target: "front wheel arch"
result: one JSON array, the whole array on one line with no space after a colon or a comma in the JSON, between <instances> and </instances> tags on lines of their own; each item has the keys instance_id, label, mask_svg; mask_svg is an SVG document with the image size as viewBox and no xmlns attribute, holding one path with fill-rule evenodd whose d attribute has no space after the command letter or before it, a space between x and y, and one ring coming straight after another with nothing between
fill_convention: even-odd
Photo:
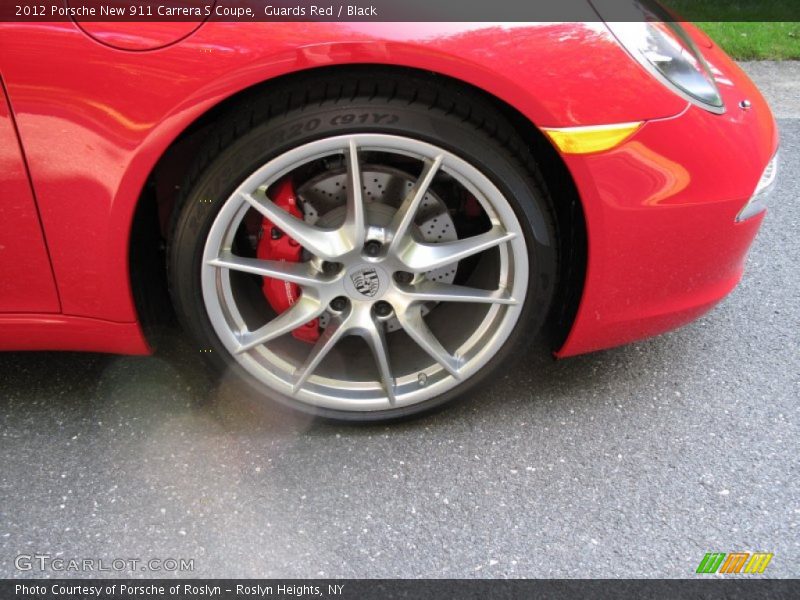
<instances>
[{"instance_id":1,"label":"front wheel arch","mask_svg":"<svg viewBox=\"0 0 800 600\"><path fill-rule=\"evenodd\" d=\"M427 70L385 65L347 65L314 68L280 76L255 85L227 98L204 113L189 125L165 150L151 171L137 203L129 239L129 259L130 283L137 315L150 345L157 348L162 329L173 321L166 285L166 263L163 251L180 188L190 173L193 158L202 144L205 133L219 120L228 118L259 96L271 91L293 87L299 79L317 77L330 73L340 76L379 72L399 77L411 76L456 89L481 98L511 123L527 143L526 149L540 166L544 185L555 200L554 207L559 239L564 241L560 247L558 287L546 330L548 344L553 351L559 349L566 339L576 316L586 276L587 256L587 231L583 207L574 181L563 159L534 123L514 107L495 95L461 80Z\"/></svg>"}]
</instances>

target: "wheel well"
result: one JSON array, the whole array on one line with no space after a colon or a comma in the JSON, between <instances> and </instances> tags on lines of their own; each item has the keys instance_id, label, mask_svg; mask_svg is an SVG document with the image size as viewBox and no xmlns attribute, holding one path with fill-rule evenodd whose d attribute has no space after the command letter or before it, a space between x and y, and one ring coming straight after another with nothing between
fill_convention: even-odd
<instances>
[{"instance_id":1,"label":"wheel well","mask_svg":"<svg viewBox=\"0 0 800 600\"><path fill-rule=\"evenodd\" d=\"M205 131L224 115L236 110L238 105L268 90L289 84L296 78L309 75L307 70L275 78L246 89L226 99L205 113L180 134L166 150L150 173L139 200L132 224L129 252L132 291L137 313L148 340L153 346L157 345L160 331L175 322L167 289L165 243L176 198L191 168L196 152L203 142ZM584 212L574 181L560 156L541 132L530 120L509 104L481 89L459 80L428 71L381 65L381 69L395 71L399 77L412 71L415 76L461 87L483 97L515 127L538 163L546 186L555 203L555 213L560 244L559 269L559 283L551 312L547 320L546 334L551 348L556 349L563 344L575 318L583 289L587 260L587 237ZM348 72L376 67L372 65L345 65L332 67L321 67L314 70Z\"/></svg>"}]
</instances>

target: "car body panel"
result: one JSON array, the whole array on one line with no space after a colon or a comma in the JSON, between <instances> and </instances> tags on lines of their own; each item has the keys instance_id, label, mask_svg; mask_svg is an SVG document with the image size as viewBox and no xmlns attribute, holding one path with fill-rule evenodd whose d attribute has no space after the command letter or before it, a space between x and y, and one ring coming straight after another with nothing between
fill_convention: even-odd
<instances>
[{"instance_id":1,"label":"car body panel","mask_svg":"<svg viewBox=\"0 0 800 600\"><path fill-rule=\"evenodd\" d=\"M670 254L668 239L660 252L639 254L625 250L625 243L644 243L642 229L653 227L653 235L677 235L665 222L701 239L700 227L720 225L720 236L730 232L726 219L759 178L763 150L742 165L740 181L712 191L713 177L694 178L687 187L667 189L662 181L672 166L692 172L707 157L724 146L733 109L720 121L670 92L627 55L602 23L481 24L477 23L206 23L181 41L153 51L127 52L96 41L72 23L0 24L0 69L5 75L38 201L64 314L94 320L99 331L105 323L137 323L127 262L132 218L148 176L169 145L198 118L225 99L251 86L297 71L348 64L382 64L418 68L452 77L483 89L514 108L538 127L560 128L646 120L647 124L619 148L593 156L564 156L581 196L589 223L589 266L578 318L561 355L601 348L663 330L662 326L640 326L659 283L680 260L658 265L653 261ZM141 333L114 346L111 337L87 331L85 339L73 335L75 349L146 352L148 348ZM774 127L763 121L763 107L758 103L738 133L737 142L757 137L761 148L773 145ZM709 285L697 292L722 297L724 291L710 292L723 279L729 282L736 269L721 278L713 264L714 252L675 274L709 278ZM667 126L684 120L690 128L694 118L713 137L713 148L683 155L685 128ZM634 179L630 197L615 187L616 168ZM105 34L100 23L92 23L92 36L107 40L120 35L120 24ZM131 22L126 42L136 48L137 24ZM676 281L684 305L693 291ZM634 261L626 268L606 264L606 260ZM758 228L755 219L736 230L745 232ZM705 215L696 226L692 209ZM685 211L688 218L661 218ZM609 289L618 302L609 310ZM640 282L626 277L631 271L644 279ZM748 86L746 78L735 78L737 86ZM731 66L720 57L723 72Z\"/></svg>"},{"instance_id":2,"label":"car body panel","mask_svg":"<svg viewBox=\"0 0 800 600\"><path fill-rule=\"evenodd\" d=\"M9 314L0 314L0 351L55 350L74 350L135 355L148 355L151 351L138 322L122 323L62 314Z\"/></svg>"},{"instance_id":3,"label":"car body panel","mask_svg":"<svg viewBox=\"0 0 800 600\"><path fill-rule=\"evenodd\" d=\"M6 99L2 79L0 79L0 314L14 312L37 312L56 313L61 311L49 259L21 148L17 136L11 111Z\"/></svg>"},{"instance_id":4,"label":"car body panel","mask_svg":"<svg viewBox=\"0 0 800 600\"><path fill-rule=\"evenodd\" d=\"M725 115L715 115L693 105L677 117L650 121L616 149L590 156L564 156L581 194L586 217L589 242L587 276L578 315L568 338L558 355L563 357L617 345L672 330L702 315L732 290L742 276L747 252L764 217L763 213L738 223L735 217L750 198L765 167L777 150L778 139L775 121L763 96L736 64L715 47L705 52L727 107ZM744 99L751 101L751 109L742 111L738 105Z\"/></svg>"}]
</instances>

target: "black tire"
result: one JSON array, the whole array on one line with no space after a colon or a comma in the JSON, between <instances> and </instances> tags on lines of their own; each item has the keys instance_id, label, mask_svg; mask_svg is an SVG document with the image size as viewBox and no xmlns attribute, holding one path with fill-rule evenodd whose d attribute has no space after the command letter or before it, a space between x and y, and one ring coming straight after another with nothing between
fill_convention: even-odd
<instances>
[{"instance_id":1,"label":"black tire","mask_svg":"<svg viewBox=\"0 0 800 600\"><path fill-rule=\"evenodd\" d=\"M553 207L530 150L512 126L482 94L444 79L375 67L340 72L312 72L292 78L278 89L274 87L248 94L212 126L205 145L191 171L175 210L168 249L169 288L179 319L201 347L212 350L204 354L219 372L231 374L261 395L304 412L328 418L355 421L374 421L404 417L432 409L460 396L499 371L510 367L541 329L557 287L558 259L557 238ZM511 204L524 231L530 267L527 295L520 319L502 349L475 375L444 394L412 406L373 412L341 411L314 407L275 393L252 377L230 356L213 329L202 299L200 283L203 246L212 223L223 203L245 178L266 162L296 146L325 137L354 133L389 133L413 137L447 149L472 164L492 180Z\"/></svg>"}]
</instances>

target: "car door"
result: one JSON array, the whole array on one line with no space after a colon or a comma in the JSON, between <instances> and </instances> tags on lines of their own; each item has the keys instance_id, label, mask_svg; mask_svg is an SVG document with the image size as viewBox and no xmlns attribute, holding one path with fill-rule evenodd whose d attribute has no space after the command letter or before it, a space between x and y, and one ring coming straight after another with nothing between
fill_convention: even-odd
<instances>
[{"instance_id":1,"label":"car door","mask_svg":"<svg viewBox=\"0 0 800 600\"><path fill-rule=\"evenodd\" d=\"M24 158L15 127L12 110L0 74L0 317L5 313L51 313L61 311L54 278Z\"/></svg>"}]
</instances>

